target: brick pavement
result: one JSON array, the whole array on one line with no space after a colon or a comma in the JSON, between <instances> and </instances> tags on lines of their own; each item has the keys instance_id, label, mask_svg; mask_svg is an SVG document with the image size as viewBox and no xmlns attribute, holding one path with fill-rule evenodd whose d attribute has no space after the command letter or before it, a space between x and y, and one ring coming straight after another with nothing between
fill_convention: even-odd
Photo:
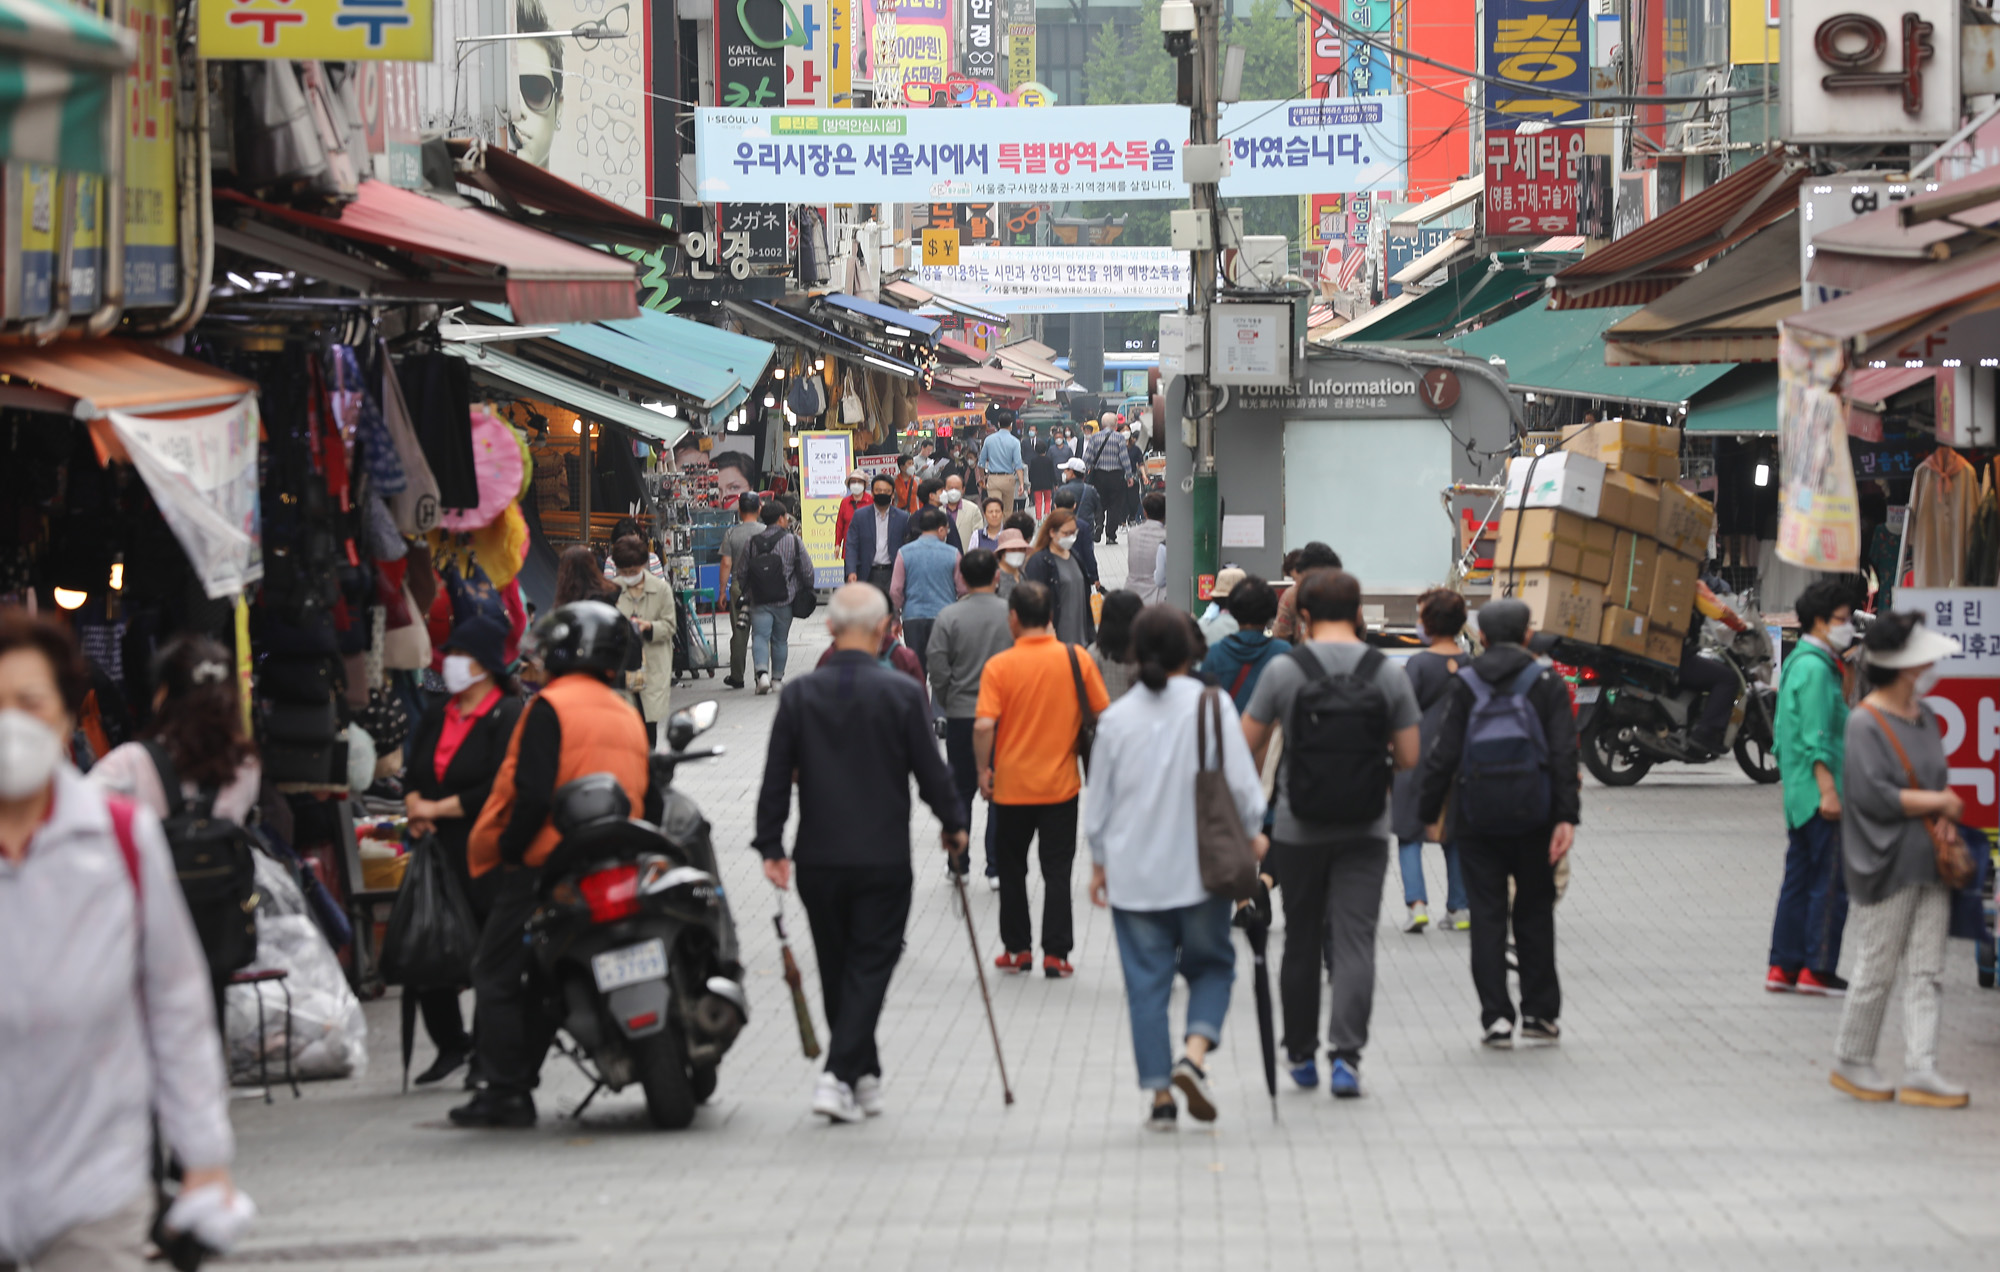
<instances>
[{"instance_id":1,"label":"brick pavement","mask_svg":"<svg viewBox=\"0 0 2000 1272\"><path fill-rule=\"evenodd\" d=\"M1213 1062L1223 1119L1164 1138L1142 1132L1111 926L1102 912L1080 907L1075 980L1007 979L993 988L1019 1103L1003 1109L962 926L933 850L935 822L919 815L917 903L882 1031L890 1112L865 1126L827 1127L805 1112L812 1072L799 1055L769 922L771 895L746 848L771 700L704 682L676 698L718 697L729 758L683 775L712 818L746 946L755 1018L724 1066L719 1094L685 1134L650 1131L637 1090L600 1100L579 1125L556 1116L584 1094L581 1078L552 1061L535 1132L479 1135L448 1129L442 1115L457 1093L397 1094L394 1002L369 1006L375 1065L363 1080L310 1086L303 1101L236 1105L241 1177L265 1213L239 1263L351 1269L806 1269L1531 1268L1992 1268L2000 1222L1985 1172L2000 1164L2000 996L1975 988L1968 945L1954 942L1948 965L1942 1064L1976 1092L1966 1113L1851 1104L1824 1083L1838 1004L1764 995L1759 986L1782 853L1777 796L1721 765L1656 775L1632 790L1588 789L1574 883L1558 917L1567 1032L1560 1048L1482 1052L1462 933L1400 934L1400 890L1390 870L1378 938L1380 984L1361 1102L1282 1090L1275 1125L1263 1094L1245 953L1224 1048ZM997 900L982 889L972 902L988 956L995 948ZM809 937L794 901L794 935L821 1027ZM1899 1016L1892 1012L1881 1056L1892 1076L1900 1065ZM799 627L793 663L810 665L824 639ZM1442 895L1442 864L1427 859L1433 896Z\"/></svg>"}]
</instances>

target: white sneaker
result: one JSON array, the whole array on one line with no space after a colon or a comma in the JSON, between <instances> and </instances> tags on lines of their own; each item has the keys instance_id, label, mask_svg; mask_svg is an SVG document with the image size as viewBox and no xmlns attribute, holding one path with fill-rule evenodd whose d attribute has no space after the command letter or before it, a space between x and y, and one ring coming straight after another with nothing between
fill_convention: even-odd
<instances>
[{"instance_id":1,"label":"white sneaker","mask_svg":"<svg viewBox=\"0 0 2000 1272\"><path fill-rule=\"evenodd\" d=\"M812 1101L812 1112L828 1117L832 1122L857 1123L863 1121L866 1116L857 1102L853 1087L824 1071L819 1078Z\"/></svg>"},{"instance_id":2,"label":"white sneaker","mask_svg":"<svg viewBox=\"0 0 2000 1272\"><path fill-rule=\"evenodd\" d=\"M1001 887L1001 880L996 876L987 876L987 885L990 892L998 892Z\"/></svg>"},{"instance_id":3,"label":"white sneaker","mask_svg":"<svg viewBox=\"0 0 2000 1272\"><path fill-rule=\"evenodd\" d=\"M1485 1047L1493 1049L1512 1049L1514 1042L1514 1029L1511 1021L1500 1019L1485 1028L1481 1042Z\"/></svg>"},{"instance_id":4,"label":"white sneaker","mask_svg":"<svg viewBox=\"0 0 2000 1272\"><path fill-rule=\"evenodd\" d=\"M882 1078L875 1075L862 1075L853 1085L853 1092L855 1101L867 1117L878 1117L883 1113L884 1107Z\"/></svg>"},{"instance_id":5,"label":"white sneaker","mask_svg":"<svg viewBox=\"0 0 2000 1272\"><path fill-rule=\"evenodd\" d=\"M1426 904L1422 902L1409 904L1406 922L1402 930L1408 933L1422 933L1427 927L1430 921Z\"/></svg>"},{"instance_id":6,"label":"white sneaker","mask_svg":"<svg viewBox=\"0 0 2000 1272\"><path fill-rule=\"evenodd\" d=\"M755 693L759 696L769 694L771 686L771 675L767 672L757 672L755 686Z\"/></svg>"}]
</instances>

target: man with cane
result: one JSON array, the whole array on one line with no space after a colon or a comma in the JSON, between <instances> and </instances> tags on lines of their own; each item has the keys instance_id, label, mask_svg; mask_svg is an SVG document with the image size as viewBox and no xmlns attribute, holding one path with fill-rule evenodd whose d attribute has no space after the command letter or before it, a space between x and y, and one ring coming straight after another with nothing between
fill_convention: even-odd
<instances>
[{"instance_id":1,"label":"man with cane","mask_svg":"<svg viewBox=\"0 0 2000 1272\"><path fill-rule=\"evenodd\" d=\"M826 1063L813 1096L812 1110L836 1122L855 1122L882 1112L882 1072L875 1041L876 1026L902 946L912 897L910 777L943 826L942 847L952 855L966 851L966 816L948 767L938 750L923 689L909 677L883 667L877 656L890 623L887 602L879 588L852 582L835 591L827 614L834 652L815 672L785 684L771 731L753 846L764 858L764 873L779 890L789 888L796 863L799 891L813 933L830 1035ZM791 861L782 841L794 780L799 788L799 827Z\"/></svg>"}]
</instances>

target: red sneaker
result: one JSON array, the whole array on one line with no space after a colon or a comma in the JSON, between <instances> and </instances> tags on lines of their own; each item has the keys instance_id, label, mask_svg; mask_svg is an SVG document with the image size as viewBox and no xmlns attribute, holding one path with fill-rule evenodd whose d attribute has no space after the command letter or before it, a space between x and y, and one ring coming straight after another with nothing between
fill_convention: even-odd
<instances>
[{"instance_id":1,"label":"red sneaker","mask_svg":"<svg viewBox=\"0 0 2000 1272\"><path fill-rule=\"evenodd\" d=\"M1768 971L1764 986L1768 992L1777 993L1793 992L1796 987L1793 978L1786 975L1782 968L1773 964Z\"/></svg>"},{"instance_id":2,"label":"red sneaker","mask_svg":"<svg viewBox=\"0 0 2000 1272\"><path fill-rule=\"evenodd\" d=\"M1067 978L1073 975L1074 969L1070 963L1056 956L1046 955L1043 960L1042 965L1045 976L1050 979L1060 979Z\"/></svg>"},{"instance_id":3,"label":"red sneaker","mask_svg":"<svg viewBox=\"0 0 2000 1272\"><path fill-rule=\"evenodd\" d=\"M1847 991L1847 983L1836 975L1830 974L1823 976L1808 969L1802 969L1795 984L1797 992L1813 996L1844 997Z\"/></svg>"},{"instance_id":4,"label":"red sneaker","mask_svg":"<svg viewBox=\"0 0 2000 1272\"><path fill-rule=\"evenodd\" d=\"M1032 966L1032 951L1023 951L1018 953L1008 952L996 957L994 966L1001 970L1019 973L1029 971Z\"/></svg>"}]
</instances>

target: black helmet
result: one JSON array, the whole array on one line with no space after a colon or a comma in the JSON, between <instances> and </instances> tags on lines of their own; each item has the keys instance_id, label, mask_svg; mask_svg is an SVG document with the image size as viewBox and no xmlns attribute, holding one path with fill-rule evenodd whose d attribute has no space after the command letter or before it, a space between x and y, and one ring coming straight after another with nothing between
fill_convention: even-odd
<instances>
[{"instance_id":1,"label":"black helmet","mask_svg":"<svg viewBox=\"0 0 2000 1272\"><path fill-rule=\"evenodd\" d=\"M577 672L616 673L625 670L630 643L636 638L626 618L610 605L600 601L580 601L561 606L539 620L529 634L527 645L551 677Z\"/></svg>"}]
</instances>

